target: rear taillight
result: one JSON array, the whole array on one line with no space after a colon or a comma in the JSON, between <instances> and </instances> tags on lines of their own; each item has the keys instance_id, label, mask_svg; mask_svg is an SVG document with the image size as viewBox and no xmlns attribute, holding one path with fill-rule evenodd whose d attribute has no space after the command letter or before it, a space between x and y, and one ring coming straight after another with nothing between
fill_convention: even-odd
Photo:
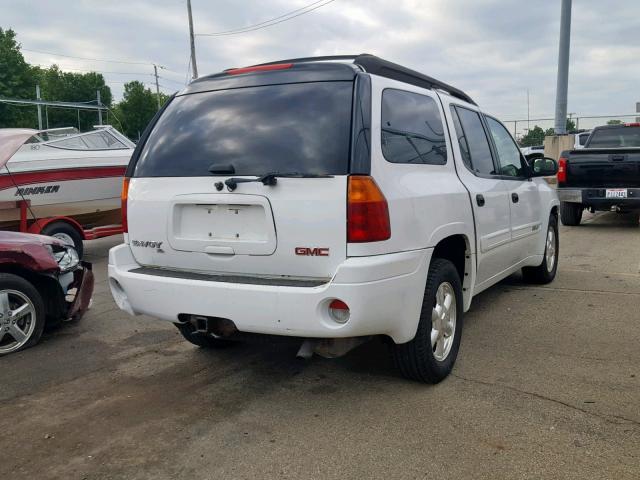
<instances>
[{"instance_id":1,"label":"rear taillight","mask_svg":"<svg viewBox=\"0 0 640 480\"><path fill-rule=\"evenodd\" d=\"M563 183L565 183L567 179L567 159L562 157L560 157L558 163L557 180L558 184Z\"/></svg>"},{"instance_id":2,"label":"rear taillight","mask_svg":"<svg viewBox=\"0 0 640 480\"><path fill-rule=\"evenodd\" d=\"M640 127L640 122L631 122L633 123L629 123L623 124L627 127Z\"/></svg>"},{"instance_id":3,"label":"rear taillight","mask_svg":"<svg viewBox=\"0 0 640 480\"><path fill-rule=\"evenodd\" d=\"M128 234L127 210L127 204L129 184L130 178L126 176L123 181L121 196L121 212L123 232Z\"/></svg>"},{"instance_id":4,"label":"rear taillight","mask_svg":"<svg viewBox=\"0 0 640 480\"><path fill-rule=\"evenodd\" d=\"M347 236L348 242L355 243L370 242L386 240L391 237L390 222L387 201L374 180L370 176L355 175L348 177L347 229Z\"/></svg>"}]
</instances>

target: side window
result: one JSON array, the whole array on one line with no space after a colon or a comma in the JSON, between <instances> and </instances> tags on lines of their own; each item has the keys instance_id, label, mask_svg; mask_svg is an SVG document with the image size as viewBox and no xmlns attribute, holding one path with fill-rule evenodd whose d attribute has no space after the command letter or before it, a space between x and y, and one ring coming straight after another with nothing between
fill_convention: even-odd
<instances>
[{"instance_id":1,"label":"side window","mask_svg":"<svg viewBox=\"0 0 640 480\"><path fill-rule=\"evenodd\" d=\"M383 154L387 161L394 163L409 163L443 165L447 162L447 155L443 123L436 103L432 97L399 90L385 89L382 96L382 110L381 121Z\"/></svg>"},{"instance_id":2,"label":"side window","mask_svg":"<svg viewBox=\"0 0 640 480\"><path fill-rule=\"evenodd\" d=\"M464 162L473 172L484 175L496 175L495 168L488 141L482 122L477 112L464 108L452 107L456 133L462 154Z\"/></svg>"},{"instance_id":3,"label":"side window","mask_svg":"<svg viewBox=\"0 0 640 480\"><path fill-rule=\"evenodd\" d=\"M505 176L518 177L524 176L524 171L521 159L521 153L514 140L504 126L494 119L490 117L485 117L495 145L497 152L498 159L500 167L500 174Z\"/></svg>"}]
</instances>

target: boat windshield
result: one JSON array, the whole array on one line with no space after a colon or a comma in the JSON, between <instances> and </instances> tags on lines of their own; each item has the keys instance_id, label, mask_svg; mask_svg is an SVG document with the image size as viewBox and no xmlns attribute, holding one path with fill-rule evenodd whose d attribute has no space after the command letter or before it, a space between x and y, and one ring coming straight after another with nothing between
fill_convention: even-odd
<instances>
[{"instance_id":1,"label":"boat windshield","mask_svg":"<svg viewBox=\"0 0 640 480\"><path fill-rule=\"evenodd\" d=\"M108 129L104 129L96 131L64 137L64 138L52 140L47 142L49 146L57 148L76 150L101 150L124 149L133 148L125 140L115 135Z\"/></svg>"}]
</instances>

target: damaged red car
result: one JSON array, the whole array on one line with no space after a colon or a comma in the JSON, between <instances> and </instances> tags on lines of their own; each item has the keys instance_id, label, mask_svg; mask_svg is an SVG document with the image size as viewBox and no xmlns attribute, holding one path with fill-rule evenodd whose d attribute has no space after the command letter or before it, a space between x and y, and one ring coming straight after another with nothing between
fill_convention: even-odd
<instances>
[{"instance_id":1,"label":"damaged red car","mask_svg":"<svg viewBox=\"0 0 640 480\"><path fill-rule=\"evenodd\" d=\"M94 285L94 277L89 263L80 261L77 253L74 248L52 237L12 232L0 232L0 356L27 348L38 343L46 325L56 324L66 320L79 319L89 308Z\"/></svg>"}]
</instances>

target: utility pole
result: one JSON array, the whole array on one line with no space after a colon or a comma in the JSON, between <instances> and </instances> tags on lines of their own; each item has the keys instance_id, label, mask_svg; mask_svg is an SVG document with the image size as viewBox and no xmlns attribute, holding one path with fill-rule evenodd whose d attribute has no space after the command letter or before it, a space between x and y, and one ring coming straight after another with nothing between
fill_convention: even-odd
<instances>
[{"instance_id":1,"label":"utility pole","mask_svg":"<svg viewBox=\"0 0 640 480\"><path fill-rule=\"evenodd\" d=\"M43 130L42 115L42 107L39 103L37 107L38 120L38 124L39 130ZM37 83L36 88L36 98L37 100L41 100L40 86Z\"/></svg>"},{"instance_id":2,"label":"utility pole","mask_svg":"<svg viewBox=\"0 0 640 480\"><path fill-rule=\"evenodd\" d=\"M530 101L529 88L527 88L527 129L529 132L530 128Z\"/></svg>"},{"instance_id":3,"label":"utility pole","mask_svg":"<svg viewBox=\"0 0 640 480\"><path fill-rule=\"evenodd\" d=\"M97 90L97 103L98 107L101 107L102 106L101 99L100 90ZM102 125L102 109L100 108L98 108L98 124L101 125Z\"/></svg>"},{"instance_id":4,"label":"utility pole","mask_svg":"<svg viewBox=\"0 0 640 480\"><path fill-rule=\"evenodd\" d=\"M192 72L192 79L198 79L198 73L196 60L194 36L192 15L191 0L187 0L188 18L189 23L190 43L191 58Z\"/></svg>"},{"instance_id":5,"label":"utility pole","mask_svg":"<svg viewBox=\"0 0 640 480\"><path fill-rule=\"evenodd\" d=\"M571 14L572 0L562 0L561 11L559 48L557 82L556 97L555 125L554 130L556 135L566 134L567 100L570 40Z\"/></svg>"},{"instance_id":6,"label":"utility pole","mask_svg":"<svg viewBox=\"0 0 640 480\"><path fill-rule=\"evenodd\" d=\"M156 89L157 103L158 110L160 110L161 106L160 93L159 87L158 76L157 65L154 64L154 72Z\"/></svg>"}]
</instances>

